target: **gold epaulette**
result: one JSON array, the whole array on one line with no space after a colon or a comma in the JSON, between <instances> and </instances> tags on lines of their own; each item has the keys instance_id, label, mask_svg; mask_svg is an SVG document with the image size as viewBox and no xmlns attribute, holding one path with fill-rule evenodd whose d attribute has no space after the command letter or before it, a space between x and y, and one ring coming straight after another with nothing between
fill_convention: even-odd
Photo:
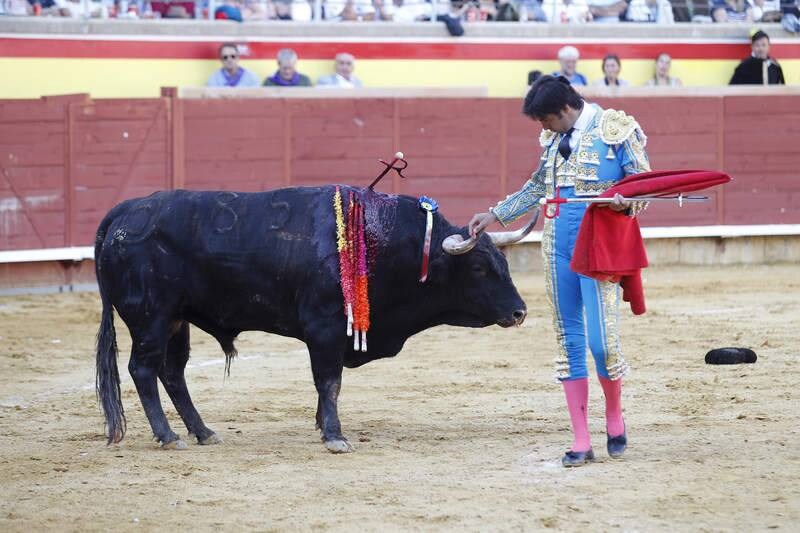
<instances>
[{"instance_id":1,"label":"gold epaulette","mask_svg":"<svg viewBox=\"0 0 800 533\"><path fill-rule=\"evenodd\" d=\"M554 136L557 134L553 131L548 129L543 129L540 135L539 142L542 147L546 147L550 145Z\"/></svg>"},{"instance_id":2,"label":"gold epaulette","mask_svg":"<svg viewBox=\"0 0 800 533\"><path fill-rule=\"evenodd\" d=\"M633 117L629 116L623 111L619 111L612 109L606 109L602 114L600 121L600 126L601 140L605 143L611 145L617 145L626 141L637 129L643 144L646 143L646 138L643 134L639 125Z\"/></svg>"}]
</instances>

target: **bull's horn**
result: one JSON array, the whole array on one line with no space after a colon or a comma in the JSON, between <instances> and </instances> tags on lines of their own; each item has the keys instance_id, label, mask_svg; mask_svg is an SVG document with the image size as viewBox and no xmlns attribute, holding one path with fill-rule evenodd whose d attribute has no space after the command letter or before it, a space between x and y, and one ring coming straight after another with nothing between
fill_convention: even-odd
<instances>
[{"instance_id":1,"label":"bull's horn","mask_svg":"<svg viewBox=\"0 0 800 533\"><path fill-rule=\"evenodd\" d=\"M454 234L445 238L442 244L442 247L445 252L451 255L459 255L467 253L474 248L478 241L478 237L472 237L466 240L459 234Z\"/></svg>"},{"instance_id":2,"label":"bull's horn","mask_svg":"<svg viewBox=\"0 0 800 533\"><path fill-rule=\"evenodd\" d=\"M537 209L530 222L520 229L515 231L501 232L487 232L493 243L497 246L502 246L516 243L529 234L532 230L538 219L540 211Z\"/></svg>"}]
</instances>

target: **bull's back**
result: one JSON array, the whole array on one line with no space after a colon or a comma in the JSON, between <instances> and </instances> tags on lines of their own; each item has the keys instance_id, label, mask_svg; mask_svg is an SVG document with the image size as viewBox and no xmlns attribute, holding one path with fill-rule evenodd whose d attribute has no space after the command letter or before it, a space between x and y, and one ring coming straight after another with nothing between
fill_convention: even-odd
<instances>
[{"instance_id":1,"label":"bull's back","mask_svg":"<svg viewBox=\"0 0 800 533\"><path fill-rule=\"evenodd\" d=\"M225 316L234 329L268 329L269 322L290 319L303 290L312 278L318 286L323 279L334 280L337 265L332 210L322 199L331 197L327 190L316 188L297 188L258 193L187 191L168 191L124 202L115 208L101 225L106 234L98 246L98 278L105 277L107 285L116 293L115 306L136 293L147 293L164 302L178 304L190 314L209 314L199 319L219 321Z\"/></svg>"}]
</instances>

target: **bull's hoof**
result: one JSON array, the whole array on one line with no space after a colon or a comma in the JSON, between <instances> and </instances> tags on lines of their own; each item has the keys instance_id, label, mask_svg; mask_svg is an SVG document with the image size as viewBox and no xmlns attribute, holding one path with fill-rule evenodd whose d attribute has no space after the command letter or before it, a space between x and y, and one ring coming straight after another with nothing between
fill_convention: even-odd
<instances>
[{"instance_id":1,"label":"bull's hoof","mask_svg":"<svg viewBox=\"0 0 800 533\"><path fill-rule=\"evenodd\" d=\"M180 439L178 439L167 443L163 443L161 447L166 450L185 450L189 448L186 442Z\"/></svg>"},{"instance_id":2,"label":"bull's hoof","mask_svg":"<svg viewBox=\"0 0 800 533\"><path fill-rule=\"evenodd\" d=\"M341 439L343 440L328 440L324 442L326 449L332 453L351 453L355 451L353 447L347 440Z\"/></svg>"},{"instance_id":3,"label":"bull's hoof","mask_svg":"<svg viewBox=\"0 0 800 533\"><path fill-rule=\"evenodd\" d=\"M222 438L217 435L215 432L210 435L202 440L198 439L198 443L201 445L210 445L221 444L224 442Z\"/></svg>"}]
</instances>

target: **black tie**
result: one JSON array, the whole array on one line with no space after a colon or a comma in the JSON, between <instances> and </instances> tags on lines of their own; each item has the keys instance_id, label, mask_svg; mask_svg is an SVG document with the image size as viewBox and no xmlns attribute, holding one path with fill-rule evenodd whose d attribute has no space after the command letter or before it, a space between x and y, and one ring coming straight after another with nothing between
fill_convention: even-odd
<instances>
[{"instance_id":1,"label":"black tie","mask_svg":"<svg viewBox=\"0 0 800 533\"><path fill-rule=\"evenodd\" d=\"M559 152L565 160L568 160L572 150L570 146L570 142L571 135L575 128L573 127L568 130L564 135L560 141L558 147Z\"/></svg>"}]
</instances>

